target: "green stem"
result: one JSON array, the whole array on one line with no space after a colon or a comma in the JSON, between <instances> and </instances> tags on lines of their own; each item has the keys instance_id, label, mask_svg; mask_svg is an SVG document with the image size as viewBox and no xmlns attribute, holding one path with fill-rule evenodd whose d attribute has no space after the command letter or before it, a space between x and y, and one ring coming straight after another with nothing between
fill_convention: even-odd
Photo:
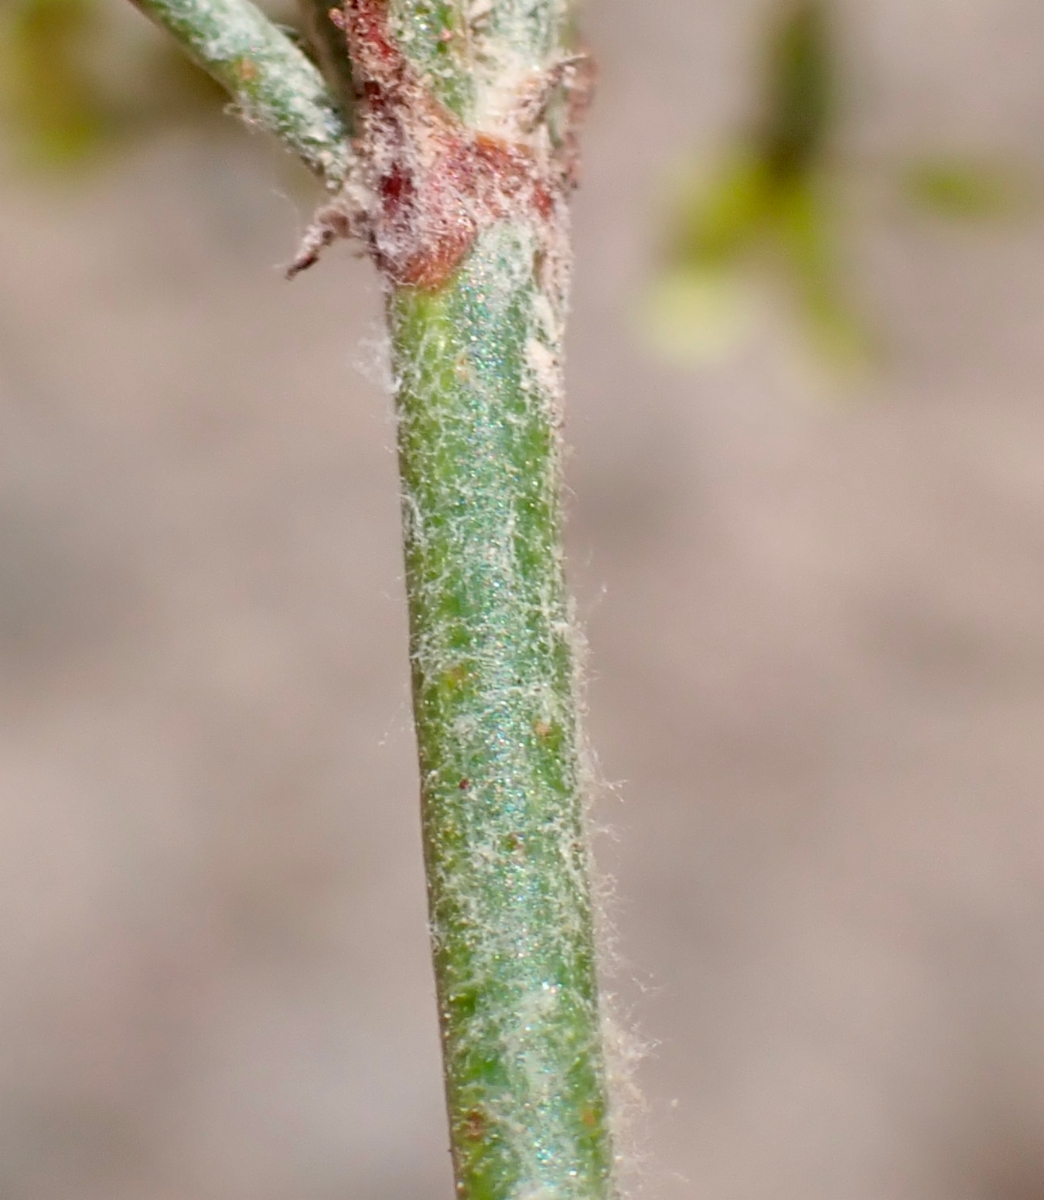
<instances>
[{"instance_id":1,"label":"green stem","mask_svg":"<svg viewBox=\"0 0 1044 1200\"><path fill-rule=\"evenodd\" d=\"M603 1200L613 1194L606 1074L600 1024L588 854L584 827L572 621L562 571L560 473L562 275L546 262L546 230L521 215L487 229L453 278L437 291L394 288L388 303L396 380L415 713L421 774L424 839L452 1145L458 1193L465 1200ZM558 41L553 5L498 0L478 60L546 66ZM474 98L461 115L478 125L483 101L495 82L470 77L467 87L443 69L444 99ZM425 62L417 34L432 18L429 0L403 0L399 23L414 25L413 59ZM447 44L435 27L426 49Z\"/></svg>"},{"instance_id":2,"label":"green stem","mask_svg":"<svg viewBox=\"0 0 1044 1200\"><path fill-rule=\"evenodd\" d=\"M430 900L452 1142L459 1194L469 1200L592 1200L609 1194L610 1157L586 848L583 832L571 624L561 570L558 439L555 402L533 359L551 362L553 334L541 327L531 230L505 225L486 233L455 280L435 295L399 288L389 304L396 363L414 690Z\"/></svg>"},{"instance_id":3,"label":"green stem","mask_svg":"<svg viewBox=\"0 0 1044 1200\"><path fill-rule=\"evenodd\" d=\"M551 218L524 211L485 227L461 266L437 289L389 285L388 310L396 384L412 667L434 958L456 1187L460 1200L612 1200L614 1188L587 844L585 839L572 621L562 570L560 482L561 345L568 258L564 208ZM135 0L176 34L253 115L334 181L346 162L340 116L306 60L242 0ZM464 19L465 0L394 0L394 33L430 85L467 124L494 132L513 96L553 60L560 42L565 0L494 0L477 30Z\"/></svg>"},{"instance_id":4,"label":"green stem","mask_svg":"<svg viewBox=\"0 0 1044 1200\"><path fill-rule=\"evenodd\" d=\"M190 56L230 92L244 120L274 134L333 190L341 184L348 169L351 154L344 117L337 101L332 97L318 69L293 42L248 0L132 0L146 15L173 34Z\"/></svg>"}]
</instances>

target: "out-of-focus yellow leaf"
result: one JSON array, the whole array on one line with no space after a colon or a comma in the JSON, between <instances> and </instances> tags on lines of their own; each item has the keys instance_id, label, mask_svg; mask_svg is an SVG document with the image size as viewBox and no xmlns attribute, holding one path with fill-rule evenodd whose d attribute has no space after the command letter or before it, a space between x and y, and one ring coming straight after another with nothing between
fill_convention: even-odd
<instances>
[{"instance_id":1,"label":"out-of-focus yellow leaf","mask_svg":"<svg viewBox=\"0 0 1044 1200\"><path fill-rule=\"evenodd\" d=\"M699 358L734 344L739 321L725 314L741 311L735 300L742 286L736 273L744 260L758 257L782 271L816 345L833 363L849 363L863 356L868 339L843 300L839 254L834 233L835 215L826 183L832 168L828 155L835 119L836 102L826 0L788 0L768 40L765 57L761 117L708 186L689 182L680 199L665 250L664 274L651 290L646 309L650 338L662 349Z\"/></svg>"},{"instance_id":2,"label":"out-of-focus yellow leaf","mask_svg":"<svg viewBox=\"0 0 1044 1200\"><path fill-rule=\"evenodd\" d=\"M671 261L701 270L715 270L734 264L740 254L747 250L763 231L771 206L771 181L763 161L750 154L739 154L704 191L691 184L675 219L676 231L668 255Z\"/></svg>"},{"instance_id":3,"label":"out-of-focus yellow leaf","mask_svg":"<svg viewBox=\"0 0 1044 1200\"><path fill-rule=\"evenodd\" d=\"M862 322L849 307L840 283L842 270L835 234L835 211L829 200L826 180L810 174L796 177L778 191L775 221L778 243L788 263L790 276L796 288L802 315L817 346L824 355L839 366L852 366L865 359L869 349L869 338Z\"/></svg>"},{"instance_id":4,"label":"out-of-focus yellow leaf","mask_svg":"<svg viewBox=\"0 0 1044 1200\"><path fill-rule=\"evenodd\" d=\"M749 324L747 308L742 291L732 273L691 267L680 267L663 274L646 293L640 315L641 322L652 344L667 357L687 363L720 358L734 350Z\"/></svg>"},{"instance_id":5,"label":"out-of-focus yellow leaf","mask_svg":"<svg viewBox=\"0 0 1044 1200\"><path fill-rule=\"evenodd\" d=\"M30 160L59 166L78 160L94 148L111 132L112 120L84 62L84 47L95 27L96 14L91 0L11 0L0 12L0 109L14 135L21 155Z\"/></svg>"},{"instance_id":6,"label":"out-of-focus yellow leaf","mask_svg":"<svg viewBox=\"0 0 1044 1200\"><path fill-rule=\"evenodd\" d=\"M740 311L736 302L723 303L747 282L739 273L749 262L773 272L795 302L799 316L821 358L845 368L867 363L871 356L869 331L847 301L836 196L841 164L833 152L838 113L837 62L831 36L831 0L777 0L775 22L766 39L761 65L759 118L735 141L718 173L697 181L694 172L682 188L663 245L661 275L651 289L644 311L651 342L677 356L698 357L732 346L737 323L724 315ZM1017 208L1026 195L1012 176L993 167L962 158L937 156L916 162L903 175L905 196L925 211L952 219L983 219L1002 216Z\"/></svg>"},{"instance_id":7,"label":"out-of-focus yellow leaf","mask_svg":"<svg viewBox=\"0 0 1044 1200\"><path fill-rule=\"evenodd\" d=\"M988 219L1004 215L1016 206L1017 189L1012 179L994 167L959 159L934 159L914 163L906 173L904 181L906 194L919 206L941 216L960 219Z\"/></svg>"}]
</instances>

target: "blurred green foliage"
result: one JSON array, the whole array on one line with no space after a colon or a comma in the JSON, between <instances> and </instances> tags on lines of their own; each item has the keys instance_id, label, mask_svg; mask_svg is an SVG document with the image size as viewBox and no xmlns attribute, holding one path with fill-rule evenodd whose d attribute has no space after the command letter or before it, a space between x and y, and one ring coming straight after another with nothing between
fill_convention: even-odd
<instances>
[{"instance_id":1,"label":"blurred green foliage","mask_svg":"<svg viewBox=\"0 0 1044 1200\"><path fill-rule=\"evenodd\" d=\"M1000 216L1013 210L1017 203L1018 189L1011 176L995 166L953 159L925 159L910 165L905 180L907 195L919 206L931 212L950 218L982 219Z\"/></svg>"},{"instance_id":2,"label":"blurred green foliage","mask_svg":"<svg viewBox=\"0 0 1044 1200\"><path fill-rule=\"evenodd\" d=\"M756 136L756 143L768 170L778 181L800 177L815 167L823 155L836 113L836 87L825 8L821 0L807 0L787 14L769 41L766 58L767 93L762 128Z\"/></svg>"},{"instance_id":3,"label":"blurred green foliage","mask_svg":"<svg viewBox=\"0 0 1044 1200\"><path fill-rule=\"evenodd\" d=\"M690 359L729 348L742 327L740 270L752 261L764 263L790 293L816 348L836 365L855 364L867 358L871 340L865 324L849 305L844 280L839 193L845 169L837 152L841 111L841 58L836 48L829 0L788 0L778 7L761 55L759 117L726 154L725 162L710 179L690 170L676 192L662 270L646 304L646 323L654 341L672 355ZM906 170L903 192L919 208L944 217L986 218L1010 209L1014 191L999 172L957 158L924 160Z\"/></svg>"},{"instance_id":4,"label":"blurred green foliage","mask_svg":"<svg viewBox=\"0 0 1044 1200\"><path fill-rule=\"evenodd\" d=\"M5 150L19 168L68 169L90 163L102 151L174 123L211 119L228 105L227 94L188 59L174 41L153 26L125 0L0 0L0 132ZM281 3L264 5L282 19L286 14Z\"/></svg>"},{"instance_id":5,"label":"blurred green foliage","mask_svg":"<svg viewBox=\"0 0 1044 1200\"><path fill-rule=\"evenodd\" d=\"M91 0L10 0L0 13L0 110L18 139L21 154L34 159L60 163L79 158L93 148L112 131L113 117L87 66L83 49L97 29L97 12Z\"/></svg>"},{"instance_id":6,"label":"blurred green foliage","mask_svg":"<svg viewBox=\"0 0 1044 1200\"><path fill-rule=\"evenodd\" d=\"M761 115L754 128L731 152L725 165L708 185L690 176L678 196L665 273L652 297L651 317L655 338L672 351L701 353L712 345L696 326L714 310L709 297L727 294L728 275L756 251L776 262L799 302L820 347L834 358L850 358L861 353L865 338L860 325L848 311L838 284L839 260L835 238L829 157L838 111L836 72L824 0L803 0L788 5L771 32L763 58Z\"/></svg>"}]
</instances>

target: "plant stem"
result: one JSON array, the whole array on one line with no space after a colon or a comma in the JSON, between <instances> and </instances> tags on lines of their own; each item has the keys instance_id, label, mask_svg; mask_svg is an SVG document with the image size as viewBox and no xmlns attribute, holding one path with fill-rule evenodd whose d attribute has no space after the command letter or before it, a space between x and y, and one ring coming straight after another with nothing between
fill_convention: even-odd
<instances>
[{"instance_id":1,"label":"plant stem","mask_svg":"<svg viewBox=\"0 0 1044 1200\"><path fill-rule=\"evenodd\" d=\"M424 832L452 1141L459 1193L470 1200L590 1199L608 1195L610 1160L586 851L582 822L573 658L560 552L559 451L554 400L536 380L529 356L531 338L547 339L534 320L539 294L531 274L533 244L525 229L502 227L485 234L456 279L437 295L401 288L388 306L399 377L398 400L415 707L423 796Z\"/></svg>"},{"instance_id":2,"label":"plant stem","mask_svg":"<svg viewBox=\"0 0 1044 1200\"><path fill-rule=\"evenodd\" d=\"M330 20L331 0L297 0L297 8L309 43L319 64L325 79L336 97L350 134L352 132L354 105L354 86L350 59L347 52L344 32Z\"/></svg>"},{"instance_id":3,"label":"plant stem","mask_svg":"<svg viewBox=\"0 0 1044 1200\"><path fill-rule=\"evenodd\" d=\"M294 43L248 0L132 0L148 17L171 32L194 61L230 92L244 120L277 136L292 151L334 191L345 179L351 156L343 110L331 94L318 69Z\"/></svg>"},{"instance_id":4,"label":"plant stem","mask_svg":"<svg viewBox=\"0 0 1044 1200\"><path fill-rule=\"evenodd\" d=\"M404 286L392 290L388 306L396 380L415 713L420 761L425 849L453 1155L459 1196L467 1200L602 1200L612 1194L612 1161L582 794L572 622L562 571L560 483L562 280L542 262L543 232L521 215L486 229L455 276L434 292ZM553 4L500 1L492 9L480 60L545 67L557 48L558 23ZM484 96L494 96L501 79L457 78L446 68L433 78L468 121L482 122ZM399 25L412 27L411 55L422 64L446 44L425 0L403 0Z\"/></svg>"},{"instance_id":5,"label":"plant stem","mask_svg":"<svg viewBox=\"0 0 1044 1200\"><path fill-rule=\"evenodd\" d=\"M484 225L460 267L431 287L388 284L387 308L396 385L412 671L433 946L455 1178L460 1200L612 1200L614 1184L579 745L577 684L571 616L561 565L561 356L568 262L565 204L555 201L552 215L523 209ZM498 136L511 106L558 55L565 0L494 0L474 29L464 15L464 0L393 0L392 35L442 102L473 129ZM342 146L335 106L308 67L304 99L296 99L287 62L300 67L279 34L255 26L261 16L238 0L134 0L168 26L239 97L271 114L262 121L312 163ZM323 136L303 140L299 103L322 117ZM344 167L322 166L328 180Z\"/></svg>"}]
</instances>

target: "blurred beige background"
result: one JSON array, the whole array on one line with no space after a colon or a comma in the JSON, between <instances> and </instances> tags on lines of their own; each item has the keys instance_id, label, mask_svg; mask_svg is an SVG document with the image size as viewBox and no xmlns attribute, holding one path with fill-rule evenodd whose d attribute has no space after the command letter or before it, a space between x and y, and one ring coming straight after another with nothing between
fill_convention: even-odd
<instances>
[{"instance_id":1,"label":"blurred beige background","mask_svg":"<svg viewBox=\"0 0 1044 1200\"><path fill-rule=\"evenodd\" d=\"M915 216L880 188L852 187L847 245L855 296L888 345L884 362L844 395L808 361L784 309L767 303L751 338L728 360L693 371L656 360L636 332L634 309L651 265L664 177L687 150L710 154L749 112L751 51L765 5L751 0L590 0L584 22L604 69L576 214L578 265L570 349L570 567L592 649L589 730L606 781L596 813L619 837L598 839L599 861L617 877L620 956L612 986L653 1050L643 1065L646 1196L655 1200L1036 1200L1044 1199L1044 837L1044 212L987 227L950 226ZM380 297L370 268L343 246L291 287L278 275L312 203L295 167L227 122L216 129L171 128L74 183L7 175L0 189L0 1190L2 1200L450 1200L450 1182L427 945L407 685L393 430L381 379ZM1029 0L848 0L852 106L844 138L868 158L930 147L995 151L1034 171L1044 159L1044 8Z\"/></svg>"}]
</instances>

